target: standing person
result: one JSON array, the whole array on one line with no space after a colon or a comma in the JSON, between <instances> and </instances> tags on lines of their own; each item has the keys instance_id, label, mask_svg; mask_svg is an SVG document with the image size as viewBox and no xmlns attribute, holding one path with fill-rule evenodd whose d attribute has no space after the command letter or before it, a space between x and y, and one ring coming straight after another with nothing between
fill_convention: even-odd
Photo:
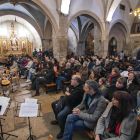
<instances>
[{"instance_id":1,"label":"standing person","mask_svg":"<svg viewBox=\"0 0 140 140\"><path fill-rule=\"evenodd\" d=\"M43 53L43 57L50 55L49 54L46 48Z\"/></svg>"},{"instance_id":2,"label":"standing person","mask_svg":"<svg viewBox=\"0 0 140 140\"><path fill-rule=\"evenodd\" d=\"M39 49L38 56L41 57L42 57L42 53L41 49Z\"/></svg>"},{"instance_id":3,"label":"standing person","mask_svg":"<svg viewBox=\"0 0 140 140\"><path fill-rule=\"evenodd\" d=\"M68 115L65 126L65 128L63 136L63 140L72 140L73 132L74 129L85 130L93 130L96 126L98 120L104 111L106 107L106 102L103 96L102 97L102 92L100 91L98 87L98 83L97 82L92 80L87 80L84 87L85 93L83 99L83 100L80 105L79 105L72 110L72 114Z\"/></svg>"},{"instance_id":4,"label":"standing person","mask_svg":"<svg viewBox=\"0 0 140 140\"><path fill-rule=\"evenodd\" d=\"M34 58L38 52L37 53L36 49L34 49L33 56Z\"/></svg>"},{"instance_id":5,"label":"standing person","mask_svg":"<svg viewBox=\"0 0 140 140\"><path fill-rule=\"evenodd\" d=\"M71 84L70 86L66 88L66 90L65 95L67 96L63 96L63 106L64 106L62 110L63 111L60 111L58 115L57 115L54 109L55 116L56 114L57 116L54 117L57 119L53 121L51 121L52 126L53 125L55 125L59 123L60 129L61 129L59 134L57 135L57 139L61 139L63 136L65 125L66 119L68 115L72 113L72 109L81 103L81 102L83 98L84 92L83 87L81 83L81 77L78 75L74 75L71 80ZM60 100L62 98L61 96ZM52 105L53 107L53 102Z\"/></svg>"},{"instance_id":6,"label":"standing person","mask_svg":"<svg viewBox=\"0 0 140 140\"><path fill-rule=\"evenodd\" d=\"M115 57L117 57L117 53L116 49L113 49L112 55Z\"/></svg>"},{"instance_id":7,"label":"standing person","mask_svg":"<svg viewBox=\"0 0 140 140\"><path fill-rule=\"evenodd\" d=\"M49 51L49 57L53 57L53 52L51 48Z\"/></svg>"},{"instance_id":8,"label":"standing person","mask_svg":"<svg viewBox=\"0 0 140 140\"><path fill-rule=\"evenodd\" d=\"M135 133L137 125L137 114L135 110L133 110L133 101L131 95L130 96L127 92L121 91L116 91L113 96L112 102L109 104L103 114L98 121L95 134L96 134L95 140L132 140L133 137Z\"/></svg>"},{"instance_id":9,"label":"standing person","mask_svg":"<svg viewBox=\"0 0 140 140\"><path fill-rule=\"evenodd\" d=\"M119 54L120 58L122 55L123 59L125 55L123 51L123 49Z\"/></svg>"}]
</instances>

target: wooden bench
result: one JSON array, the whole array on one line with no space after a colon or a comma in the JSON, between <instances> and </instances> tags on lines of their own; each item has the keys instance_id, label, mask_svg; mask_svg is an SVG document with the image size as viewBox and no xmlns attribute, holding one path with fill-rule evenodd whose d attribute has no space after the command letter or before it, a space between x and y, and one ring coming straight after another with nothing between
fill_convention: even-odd
<instances>
[{"instance_id":1,"label":"wooden bench","mask_svg":"<svg viewBox=\"0 0 140 140\"><path fill-rule=\"evenodd\" d=\"M46 88L46 94L48 94L48 88L53 87L55 88L57 94L57 85L54 83L50 83L52 84L45 84Z\"/></svg>"},{"instance_id":2,"label":"wooden bench","mask_svg":"<svg viewBox=\"0 0 140 140\"><path fill-rule=\"evenodd\" d=\"M94 138L94 134L93 136L92 131L85 130L85 132L92 140ZM138 119L136 132L140 133L140 117L137 117L137 119ZM106 101L107 104L111 103L109 102L111 101Z\"/></svg>"}]
</instances>

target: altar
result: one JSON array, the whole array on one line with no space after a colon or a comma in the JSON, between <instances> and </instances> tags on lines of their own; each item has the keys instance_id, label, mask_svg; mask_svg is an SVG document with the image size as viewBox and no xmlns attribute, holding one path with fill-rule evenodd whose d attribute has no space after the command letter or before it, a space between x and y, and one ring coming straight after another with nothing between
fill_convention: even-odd
<instances>
[{"instance_id":1,"label":"altar","mask_svg":"<svg viewBox=\"0 0 140 140\"><path fill-rule=\"evenodd\" d=\"M26 37L19 37L18 34L18 30L16 26L15 26L13 22L12 22L8 29L9 33L9 36L5 37L4 35L4 37L0 37L0 55L2 55L6 56L10 54L18 55L22 55L21 54L26 52L27 53L30 55L32 55L32 43L28 41L28 38Z\"/></svg>"}]
</instances>

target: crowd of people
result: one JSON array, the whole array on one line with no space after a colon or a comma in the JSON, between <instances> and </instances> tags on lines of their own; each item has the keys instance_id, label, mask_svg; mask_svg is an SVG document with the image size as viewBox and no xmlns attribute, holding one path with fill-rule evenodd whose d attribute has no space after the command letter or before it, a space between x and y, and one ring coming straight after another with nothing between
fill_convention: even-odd
<instances>
[{"instance_id":1,"label":"crowd of people","mask_svg":"<svg viewBox=\"0 0 140 140\"><path fill-rule=\"evenodd\" d=\"M53 56L52 50L48 51L46 49L43 53L40 49L38 53L35 49L32 59L27 53L20 56L16 56L10 55L5 66L9 69L16 69L20 71L21 77L27 79L26 83L31 83L31 86L26 89L31 90L37 91L31 96L35 97L40 95L39 90L40 89L39 84L48 84L55 83L57 86L57 95L62 89L65 95L58 100L52 103L52 107L55 115L55 120L51 121L52 125L60 125L60 131L56 137L59 139L63 138L63 140L72 140L73 130L77 129L88 130L94 130L96 127L95 134L95 140L104 140L108 139L113 140L131 140L135 133L137 125L137 113L135 109L138 103L134 102L134 94L140 90L139 76L140 74L140 61L135 57L130 56L132 55L126 56L124 55L123 51L118 54L114 49L113 55L105 57L94 55L90 50L90 54L87 56L78 56L70 58L65 58L59 63ZM62 87L63 82L68 82L71 81L69 86ZM111 101L106 108L106 100ZM56 104L61 104L61 108L56 108ZM58 77L55 76L56 71L58 73Z\"/></svg>"}]
</instances>

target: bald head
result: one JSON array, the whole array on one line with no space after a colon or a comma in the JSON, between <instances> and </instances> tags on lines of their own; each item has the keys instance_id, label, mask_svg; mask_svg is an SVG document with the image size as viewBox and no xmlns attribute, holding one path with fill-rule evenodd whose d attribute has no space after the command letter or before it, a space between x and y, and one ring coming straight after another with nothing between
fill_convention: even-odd
<instances>
[{"instance_id":1,"label":"bald head","mask_svg":"<svg viewBox=\"0 0 140 140\"><path fill-rule=\"evenodd\" d=\"M75 87L81 83L81 76L77 75L75 75L73 77L72 76L71 85Z\"/></svg>"}]
</instances>

